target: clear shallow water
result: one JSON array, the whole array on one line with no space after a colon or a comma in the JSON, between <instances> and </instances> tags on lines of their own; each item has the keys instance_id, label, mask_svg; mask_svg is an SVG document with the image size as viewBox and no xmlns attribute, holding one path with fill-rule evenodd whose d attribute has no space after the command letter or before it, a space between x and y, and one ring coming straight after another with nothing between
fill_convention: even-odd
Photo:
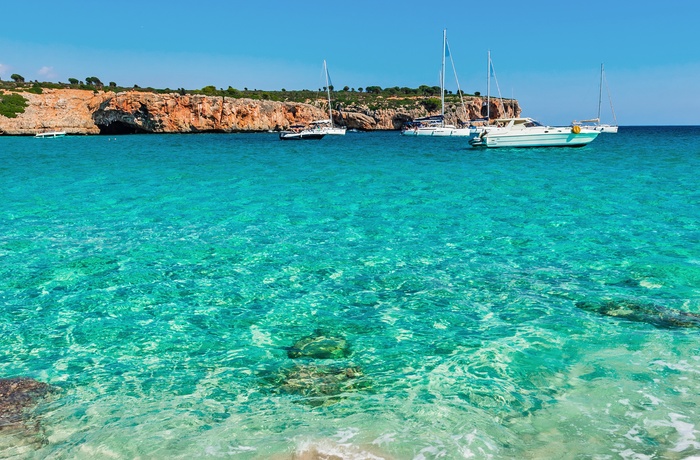
<instances>
[{"instance_id":1,"label":"clear shallow water","mask_svg":"<svg viewBox=\"0 0 700 460\"><path fill-rule=\"evenodd\" d=\"M28 430L0 431L0 458L291 458L304 452L335 453L344 458L686 458L700 455L700 329L664 327L586 311L576 303L631 302L700 315L700 128L663 128L623 128L580 149L472 150L456 139L408 139L393 133L354 133L317 142L279 142L274 134L71 137L62 139L0 138L0 377L26 376L57 386L58 391L37 406ZM303 366L361 369L363 375L327 392L291 392L280 378ZM317 330L348 340L352 354L337 360L290 360L286 348Z\"/></svg>"}]
</instances>

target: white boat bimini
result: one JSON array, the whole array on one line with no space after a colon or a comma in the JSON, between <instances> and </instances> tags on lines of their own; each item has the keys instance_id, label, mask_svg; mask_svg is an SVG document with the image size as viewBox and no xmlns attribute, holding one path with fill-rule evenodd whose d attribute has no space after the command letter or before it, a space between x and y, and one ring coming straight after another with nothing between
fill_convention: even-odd
<instances>
[{"instance_id":1,"label":"white boat bimini","mask_svg":"<svg viewBox=\"0 0 700 460\"><path fill-rule=\"evenodd\" d=\"M502 147L511 148L534 147L581 147L593 141L598 135L598 131L583 128L579 125L559 127L545 126L530 118L496 119L496 127L490 128L468 142L473 147L482 147L495 148Z\"/></svg>"}]
</instances>

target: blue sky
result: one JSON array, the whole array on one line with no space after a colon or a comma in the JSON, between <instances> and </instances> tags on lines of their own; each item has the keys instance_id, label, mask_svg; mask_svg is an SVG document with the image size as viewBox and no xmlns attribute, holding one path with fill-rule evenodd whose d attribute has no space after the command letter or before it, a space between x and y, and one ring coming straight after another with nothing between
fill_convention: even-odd
<instances>
[{"instance_id":1,"label":"blue sky","mask_svg":"<svg viewBox=\"0 0 700 460\"><path fill-rule=\"evenodd\" d=\"M267 89L316 89L323 86L322 61L327 59L334 87L401 86L438 85L442 32L445 27L462 90L486 92L487 53L490 49L501 95L518 99L525 115L549 124L568 124L571 120L596 116L600 65L604 63L615 112L620 125L700 125L700 0L647 1L588 0L584 2L518 1L467 2L463 1L355 1L351 2L289 1L238 2L234 1L157 1L87 2L71 3L39 0L30 2L6 2L0 9L4 24L0 31L0 78L7 79L15 72L30 80L67 81L70 76L82 80L91 76L125 85L196 89L206 86ZM605 97L602 118L610 122L610 107ZM457 90L448 70L447 89Z\"/></svg>"}]
</instances>

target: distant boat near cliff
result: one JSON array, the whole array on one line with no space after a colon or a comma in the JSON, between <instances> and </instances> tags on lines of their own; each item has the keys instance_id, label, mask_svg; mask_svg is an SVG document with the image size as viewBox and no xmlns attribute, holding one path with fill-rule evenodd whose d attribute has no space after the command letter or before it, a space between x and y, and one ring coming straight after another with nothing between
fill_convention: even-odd
<instances>
[{"instance_id":1,"label":"distant boat near cliff","mask_svg":"<svg viewBox=\"0 0 700 460\"><path fill-rule=\"evenodd\" d=\"M279 136L280 140L320 140L327 134L318 128L309 128L303 125L292 125L289 129L284 131L280 132Z\"/></svg>"},{"instance_id":2,"label":"distant boat near cliff","mask_svg":"<svg viewBox=\"0 0 700 460\"><path fill-rule=\"evenodd\" d=\"M462 94L457 77L456 71L449 51L449 47L446 36L446 28L443 31L443 42L442 63L440 77L441 107L441 114L433 116L418 118L404 124L401 134L408 136L425 136L448 137L472 137L477 133L468 127L464 126L459 127L445 123L445 65L446 57L450 56L455 77L465 116L468 119Z\"/></svg>"},{"instance_id":3,"label":"distant boat near cliff","mask_svg":"<svg viewBox=\"0 0 700 460\"><path fill-rule=\"evenodd\" d=\"M65 131L50 131L48 132L44 132L35 134L36 139L37 138L55 138L67 136Z\"/></svg>"},{"instance_id":4,"label":"distant boat near cliff","mask_svg":"<svg viewBox=\"0 0 700 460\"><path fill-rule=\"evenodd\" d=\"M331 87L329 74L326 61L324 59L323 63L326 85L329 119L325 120L318 120L311 123L313 128L320 131L325 135L346 135L346 127L335 126L333 120L330 91Z\"/></svg>"}]
</instances>

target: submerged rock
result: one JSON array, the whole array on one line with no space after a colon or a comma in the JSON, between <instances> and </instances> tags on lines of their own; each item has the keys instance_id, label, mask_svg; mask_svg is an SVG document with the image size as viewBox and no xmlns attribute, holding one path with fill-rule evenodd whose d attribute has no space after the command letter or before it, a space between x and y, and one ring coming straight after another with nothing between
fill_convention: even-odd
<instances>
[{"instance_id":1,"label":"submerged rock","mask_svg":"<svg viewBox=\"0 0 700 460\"><path fill-rule=\"evenodd\" d=\"M0 430L9 427L18 427L26 418L26 411L49 392L53 390L53 386L28 378L10 378L8 379L0 379Z\"/></svg>"},{"instance_id":2,"label":"submerged rock","mask_svg":"<svg viewBox=\"0 0 700 460\"><path fill-rule=\"evenodd\" d=\"M622 301L588 302L581 301L576 303L576 307L590 312L634 322L641 322L650 324L658 328L700 328L700 315L650 304L621 300Z\"/></svg>"},{"instance_id":3,"label":"submerged rock","mask_svg":"<svg viewBox=\"0 0 700 460\"><path fill-rule=\"evenodd\" d=\"M351 366L347 367L310 364L304 364L281 370L274 382L278 390L283 393L303 397L305 402L315 406L323 405L338 401L343 393L369 386L363 378L363 372L357 367Z\"/></svg>"},{"instance_id":4,"label":"submerged rock","mask_svg":"<svg viewBox=\"0 0 700 460\"><path fill-rule=\"evenodd\" d=\"M324 359L341 359L350 355L349 345L345 338L338 336L327 336L318 331L313 335L302 338L291 347L287 349L287 356L292 359L301 358Z\"/></svg>"},{"instance_id":5,"label":"submerged rock","mask_svg":"<svg viewBox=\"0 0 700 460\"><path fill-rule=\"evenodd\" d=\"M292 367L286 366L277 369L266 378L267 382L275 392L302 397L302 402L315 406L325 405L340 400L344 393L369 386L360 368L349 364L318 364L322 362L314 360L342 360L350 355L350 348L347 340L343 337L324 333L322 330L317 330L311 335L300 339L291 347L286 348L289 359L306 358L302 363L298 363Z\"/></svg>"}]
</instances>

